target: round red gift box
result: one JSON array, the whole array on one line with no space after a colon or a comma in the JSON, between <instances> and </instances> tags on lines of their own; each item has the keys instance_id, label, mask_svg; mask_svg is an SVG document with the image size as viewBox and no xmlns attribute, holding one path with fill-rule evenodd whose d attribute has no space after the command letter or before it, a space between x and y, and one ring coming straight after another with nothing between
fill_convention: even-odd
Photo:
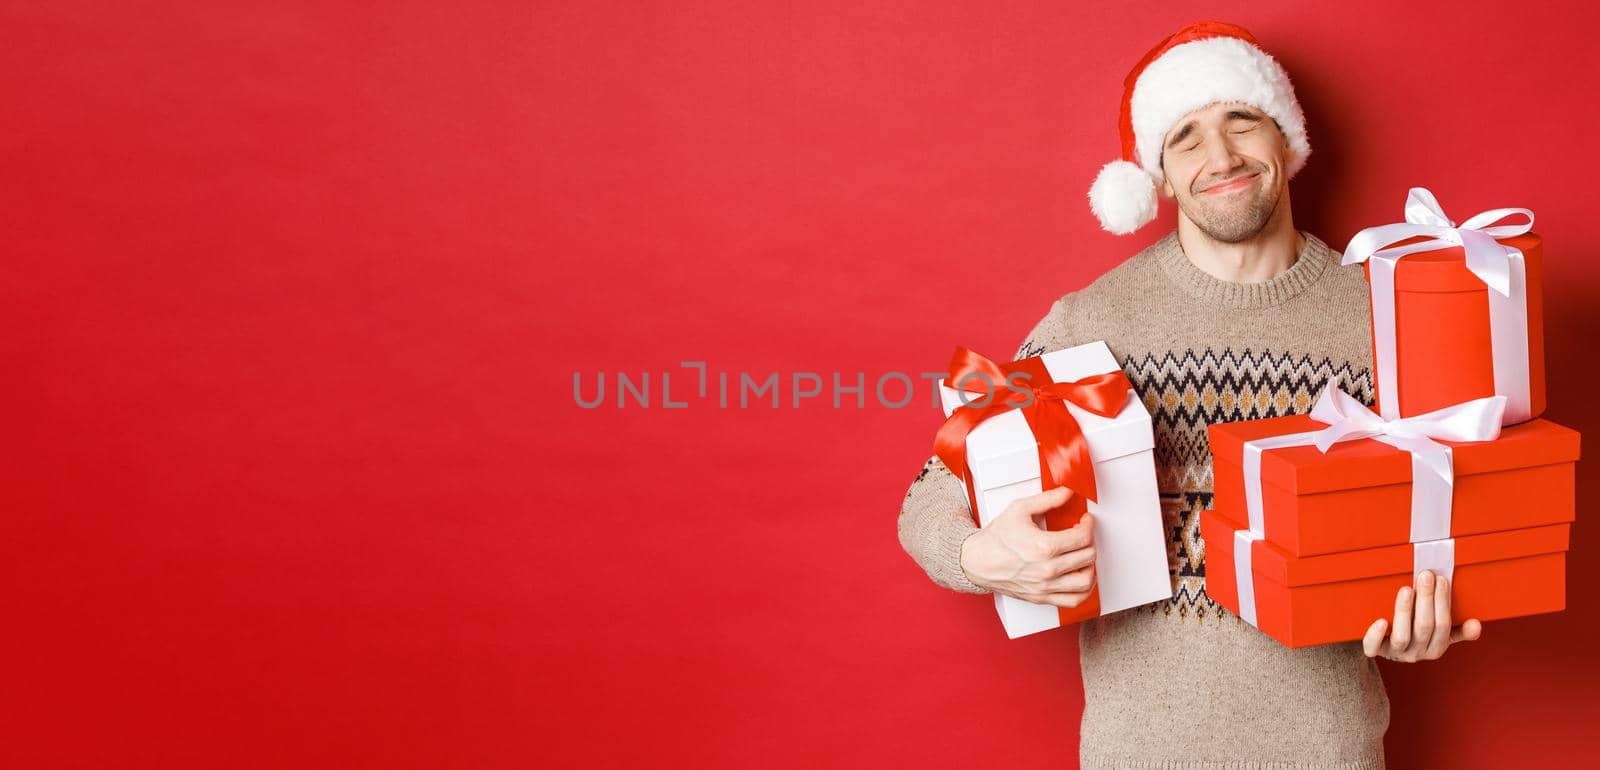
<instances>
[{"instance_id":1,"label":"round red gift box","mask_svg":"<svg viewBox=\"0 0 1600 770\"><path fill-rule=\"evenodd\" d=\"M1488 286L1467 268L1463 248L1458 246L1407 255L1398 260L1395 267L1395 305L1398 406L1400 417L1409 417L1495 394L1490 325ZM1545 407L1544 345L1542 315L1542 240L1535 232L1501 239L1497 242L1521 250L1525 261L1531 418L1539 417ZM1379 406L1394 395L1377 388L1376 397ZM1396 243L1390 248L1426 240L1425 235ZM1370 262L1364 264L1370 284ZM1375 372L1383 364L1374 357Z\"/></svg>"}]
</instances>

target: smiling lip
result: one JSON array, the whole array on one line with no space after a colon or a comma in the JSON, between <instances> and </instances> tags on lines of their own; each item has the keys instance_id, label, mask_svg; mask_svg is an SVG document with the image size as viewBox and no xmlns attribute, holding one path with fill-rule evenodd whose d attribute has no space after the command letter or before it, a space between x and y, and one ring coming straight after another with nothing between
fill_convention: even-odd
<instances>
[{"instance_id":1,"label":"smiling lip","mask_svg":"<svg viewBox=\"0 0 1600 770\"><path fill-rule=\"evenodd\" d=\"M1201 192L1206 194L1224 192L1240 188L1250 181L1258 176L1258 174L1252 174L1237 179L1207 188Z\"/></svg>"}]
</instances>

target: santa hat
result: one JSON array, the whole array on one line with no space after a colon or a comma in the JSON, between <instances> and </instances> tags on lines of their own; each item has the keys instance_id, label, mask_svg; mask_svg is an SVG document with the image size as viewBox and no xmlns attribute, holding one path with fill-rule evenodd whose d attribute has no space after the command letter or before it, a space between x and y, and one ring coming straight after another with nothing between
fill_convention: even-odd
<instances>
[{"instance_id":1,"label":"santa hat","mask_svg":"<svg viewBox=\"0 0 1600 770\"><path fill-rule=\"evenodd\" d=\"M1091 208L1105 230L1118 234L1132 233L1156 217L1158 187L1162 180L1161 155L1163 138L1173 125L1188 113L1217 102L1239 101L1254 106L1274 118L1292 150L1286 173L1291 179L1304 165L1310 153L1304 117L1284 68L1260 48L1253 36L1241 26L1206 20L1188 25L1156 46L1143 57L1126 78L1119 119L1122 157L1102 167L1088 192Z\"/></svg>"}]
</instances>

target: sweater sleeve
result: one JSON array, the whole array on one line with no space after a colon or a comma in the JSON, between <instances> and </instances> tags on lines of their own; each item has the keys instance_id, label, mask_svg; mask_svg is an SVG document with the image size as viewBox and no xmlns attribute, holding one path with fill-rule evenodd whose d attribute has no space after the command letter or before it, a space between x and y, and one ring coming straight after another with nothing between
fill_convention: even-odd
<instances>
[{"instance_id":1,"label":"sweater sleeve","mask_svg":"<svg viewBox=\"0 0 1600 770\"><path fill-rule=\"evenodd\" d=\"M967 538L978 531L967 502L964 483L935 455L926 462L909 487L898 517L898 537L903 548L937 585L959 592L985 594L991 591L972 583L960 565L961 549ZM1014 360L1034 356L1065 346L1065 310L1070 294L1056 302L1020 344Z\"/></svg>"}]
</instances>

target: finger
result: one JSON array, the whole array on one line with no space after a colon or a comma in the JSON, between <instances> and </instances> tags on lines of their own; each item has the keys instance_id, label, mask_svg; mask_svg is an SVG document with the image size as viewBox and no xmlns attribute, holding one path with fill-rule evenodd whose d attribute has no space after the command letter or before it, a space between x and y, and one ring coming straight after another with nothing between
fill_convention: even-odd
<instances>
[{"instance_id":1,"label":"finger","mask_svg":"<svg viewBox=\"0 0 1600 770\"><path fill-rule=\"evenodd\" d=\"M1045 533L1054 554L1064 554L1087 547L1092 543L1093 519L1090 514L1086 513L1071 527L1058 531L1049 531Z\"/></svg>"},{"instance_id":2,"label":"finger","mask_svg":"<svg viewBox=\"0 0 1600 770\"><path fill-rule=\"evenodd\" d=\"M1392 653L1403 655L1410 643L1413 627L1412 622L1413 588L1409 586L1403 586L1397 593L1394 617L1390 639L1390 649Z\"/></svg>"},{"instance_id":3,"label":"finger","mask_svg":"<svg viewBox=\"0 0 1600 770\"><path fill-rule=\"evenodd\" d=\"M1048 564L1051 576L1058 576L1084 568L1092 564L1095 558L1095 548L1090 545L1053 557Z\"/></svg>"},{"instance_id":4,"label":"finger","mask_svg":"<svg viewBox=\"0 0 1600 770\"><path fill-rule=\"evenodd\" d=\"M1064 608L1071 609L1080 605L1088 598L1088 591L1082 592L1058 592L1046 594L1035 599L1034 603L1051 605Z\"/></svg>"},{"instance_id":5,"label":"finger","mask_svg":"<svg viewBox=\"0 0 1600 770\"><path fill-rule=\"evenodd\" d=\"M1459 627L1453 630L1451 634L1451 643L1465 641L1475 641L1481 637L1482 625L1477 619L1468 619Z\"/></svg>"},{"instance_id":6,"label":"finger","mask_svg":"<svg viewBox=\"0 0 1600 770\"><path fill-rule=\"evenodd\" d=\"M1434 599L1436 591L1436 578L1430 570L1424 570L1417 576L1416 583L1417 587L1414 604L1413 634L1410 649L1420 655L1426 652L1434 629Z\"/></svg>"},{"instance_id":7,"label":"finger","mask_svg":"<svg viewBox=\"0 0 1600 770\"><path fill-rule=\"evenodd\" d=\"M1368 658L1375 657L1379 654L1387 627L1387 620L1380 618L1371 625L1363 638L1363 651Z\"/></svg>"},{"instance_id":8,"label":"finger","mask_svg":"<svg viewBox=\"0 0 1600 770\"><path fill-rule=\"evenodd\" d=\"M1451 631L1450 585L1448 578L1439 574L1435 579L1433 610L1433 633L1426 650L1430 656L1436 658L1444 654L1450 643Z\"/></svg>"},{"instance_id":9,"label":"finger","mask_svg":"<svg viewBox=\"0 0 1600 770\"><path fill-rule=\"evenodd\" d=\"M1065 574L1044 583L1044 591L1048 593L1077 593L1089 591L1094 581L1094 570L1093 565Z\"/></svg>"},{"instance_id":10,"label":"finger","mask_svg":"<svg viewBox=\"0 0 1600 770\"><path fill-rule=\"evenodd\" d=\"M1065 504L1071 497L1072 491L1065 487L1055 487L1041 493L1016 500L1007 508L1008 512L1023 516L1032 516L1041 514Z\"/></svg>"}]
</instances>

